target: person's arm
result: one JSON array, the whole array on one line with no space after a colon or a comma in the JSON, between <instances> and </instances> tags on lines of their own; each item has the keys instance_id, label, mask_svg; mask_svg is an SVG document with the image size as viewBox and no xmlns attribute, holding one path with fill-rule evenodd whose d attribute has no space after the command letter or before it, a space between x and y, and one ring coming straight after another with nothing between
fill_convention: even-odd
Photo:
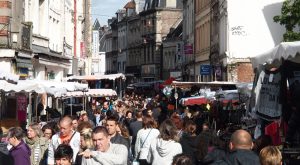
<instances>
[{"instance_id":1,"label":"person's arm","mask_svg":"<svg viewBox=\"0 0 300 165\"><path fill-rule=\"evenodd\" d=\"M134 155L136 160L137 159L139 158L137 157L139 152L140 152L141 148L140 147L141 143L140 145L141 132L140 131L142 130L138 131L136 139L135 148L135 153Z\"/></svg>"},{"instance_id":2,"label":"person's arm","mask_svg":"<svg viewBox=\"0 0 300 165\"><path fill-rule=\"evenodd\" d=\"M54 163L54 146L53 141L54 143L53 137L50 143L49 142L48 151L48 161L47 159L48 165L54 165L55 161Z\"/></svg>"},{"instance_id":3,"label":"person's arm","mask_svg":"<svg viewBox=\"0 0 300 165\"><path fill-rule=\"evenodd\" d=\"M153 148L152 150L154 142L153 141L155 140L152 140L151 144L150 142L149 152L147 157L147 161L150 165L152 163L153 157L153 150L152 152Z\"/></svg>"},{"instance_id":4,"label":"person's arm","mask_svg":"<svg viewBox=\"0 0 300 165\"><path fill-rule=\"evenodd\" d=\"M103 164L127 164L128 155L128 151L126 147L127 146L122 145L118 145L118 147L114 149L113 149L112 153L105 153L97 151L92 151L91 156L95 161L100 163Z\"/></svg>"}]
</instances>

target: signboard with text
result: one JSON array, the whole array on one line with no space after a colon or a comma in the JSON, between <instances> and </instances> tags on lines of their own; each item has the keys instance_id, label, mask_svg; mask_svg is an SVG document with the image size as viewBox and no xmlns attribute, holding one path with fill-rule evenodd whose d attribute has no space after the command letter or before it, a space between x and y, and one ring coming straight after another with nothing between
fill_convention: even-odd
<instances>
[{"instance_id":1,"label":"signboard with text","mask_svg":"<svg viewBox=\"0 0 300 165\"><path fill-rule=\"evenodd\" d=\"M203 75L210 75L211 73L211 66L206 64L204 65L200 65L200 74Z\"/></svg>"}]
</instances>

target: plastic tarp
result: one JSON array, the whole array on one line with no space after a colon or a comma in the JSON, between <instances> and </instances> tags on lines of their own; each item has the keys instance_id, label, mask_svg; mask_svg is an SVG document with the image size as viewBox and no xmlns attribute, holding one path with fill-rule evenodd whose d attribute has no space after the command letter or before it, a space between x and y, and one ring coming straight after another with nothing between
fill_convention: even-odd
<instances>
[{"instance_id":1,"label":"plastic tarp","mask_svg":"<svg viewBox=\"0 0 300 165\"><path fill-rule=\"evenodd\" d=\"M291 60L296 57L297 54L300 53L300 41L295 41L297 42L283 42L278 45L272 49L266 52L251 59L253 68L257 68L260 66L258 65L271 64L280 65L282 59L285 60Z\"/></svg>"},{"instance_id":2,"label":"plastic tarp","mask_svg":"<svg viewBox=\"0 0 300 165\"><path fill-rule=\"evenodd\" d=\"M118 78L120 78L125 79L125 75L121 73L117 73L119 74L115 74L101 75L94 75L78 76L72 76L65 78L66 81L71 80L101 80L103 79L114 80Z\"/></svg>"},{"instance_id":3,"label":"plastic tarp","mask_svg":"<svg viewBox=\"0 0 300 165\"><path fill-rule=\"evenodd\" d=\"M66 98L71 97L80 97L84 96L95 97L106 97L117 96L117 94L115 90L111 89L89 89L85 92L79 91L69 92L68 91L64 97Z\"/></svg>"}]
</instances>

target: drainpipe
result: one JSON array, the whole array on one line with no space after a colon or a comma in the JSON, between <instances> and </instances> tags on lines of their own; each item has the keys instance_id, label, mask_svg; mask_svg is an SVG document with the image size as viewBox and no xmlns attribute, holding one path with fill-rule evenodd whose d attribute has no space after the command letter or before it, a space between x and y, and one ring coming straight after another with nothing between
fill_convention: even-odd
<instances>
[{"instance_id":1,"label":"drainpipe","mask_svg":"<svg viewBox=\"0 0 300 165\"><path fill-rule=\"evenodd\" d=\"M77 42L76 44L77 38L77 0L74 0L74 58L76 58L76 46Z\"/></svg>"}]
</instances>

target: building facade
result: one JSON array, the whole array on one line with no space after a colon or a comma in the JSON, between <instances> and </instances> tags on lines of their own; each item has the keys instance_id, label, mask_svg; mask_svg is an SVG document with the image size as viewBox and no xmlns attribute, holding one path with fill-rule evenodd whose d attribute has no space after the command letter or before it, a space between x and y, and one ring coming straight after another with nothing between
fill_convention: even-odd
<instances>
[{"instance_id":1,"label":"building facade","mask_svg":"<svg viewBox=\"0 0 300 165\"><path fill-rule=\"evenodd\" d=\"M179 3L175 0L165 1L167 0L158 1L152 0L154 1L146 1L145 4L144 10L140 13L142 29L141 34L144 42L142 50L141 75L144 81L149 81L158 80L163 77L162 72L162 61L163 57L162 50L162 42L163 38L167 36L171 28L175 28L178 24L178 23L182 18L182 3Z\"/></svg>"},{"instance_id":2,"label":"building facade","mask_svg":"<svg viewBox=\"0 0 300 165\"><path fill-rule=\"evenodd\" d=\"M60 81L69 74L78 74L78 60L80 57L82 37L83 11L84 2L67 0L56 2L47 0L39 1L33 1L29 0L19 1L0 1L1 12L0 15L1 20L0 23L1 28L0 43L1 43L0 54L1 60L3 64L8 66L7 71L21 75L21 78L26 79L42 79ZM7 55L8 57L4 59Z\"/></svg>"},{"instance_id":3,"label":"building facade","mask_svg":"<svg viewBox=\"0 0 300 165\"><path fill-rule=\"evenodd\" d=\"M219 2L219 32L219 62L224 69L221 70L224 76L228 81L247 82L253 81L253 70L250 61L250 57L256 56L272 48L284 40L283 39L282 35L286 29L284 27L274 22L272 18L276 15L280 15L283 0L266 1L262 2L258 0L249 0L245 1L233 0L224 0Z\"/></svg>"},{"instance_id":4,"label":"building facade","mask_svg":"<svg viewBox=\"0 0 300 165\"><path fill-rule=\"evenodd\" d=\"M183 80L188 81L193 81L195 80L195 76L194 72L195 68L195 63L194 42L194 30L195 24L194 26L195 18L195 14L194 9L195 5L195 0L183 0L183 17L182 36L182 40L184 45L183 47L184 51L183 60L183 69L182 76Z\"/></svg>"},{"instance_id":5,"label":"building facade","mask_svg":"<svg viewBox=\"0 0 300 165\"><path fill-rule=\"evenodd\" d=\"M117 19L115 18L111 18L113 19L108 20L109 29L105 38L106 44L105 56L106 62L106 74L113 74L117 73L117 66L118 48L118 36Z\"/></svg>"},{"instance_id":6,"label":"building facade","mask_svg":"<svg viewBox=\"0 0 300 165\"><path fill-rule=\"evenodd\" d=\"M195 64L195 69L196 81L211 81L211 68L209 59L210 49L210 32L211 28L210 21L210 9L211 11L210 4L211 0L198 0L200 1L195 1Z\"/></svg>"}]
</instances>

